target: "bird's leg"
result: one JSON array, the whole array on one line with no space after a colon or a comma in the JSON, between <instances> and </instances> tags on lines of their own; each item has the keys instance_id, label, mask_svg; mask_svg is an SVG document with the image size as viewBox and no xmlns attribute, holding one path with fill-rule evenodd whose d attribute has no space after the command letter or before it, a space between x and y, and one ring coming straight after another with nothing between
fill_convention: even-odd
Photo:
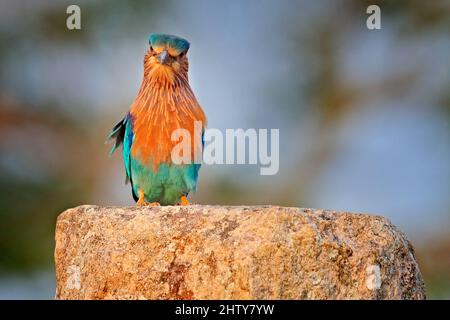
<instances>
[{"instance_id":1,"label":"bird's leg","mask_svg":"<svg viewBox=\"0 0 450 320\"><path fill-rule=\"evenodd\" d=\"M159 206L161 205L157 202L153 202L149 203L145 201L145 197L144 193L140 188L138 191L138 196L139 198L136 204L137 207L146 206Z\"/></svg>"},{"instance_id":2,"label":"bird's leg","mask_svg":"<svg viewBox=\"0 0 450 320\"><path fill-rule=\"evenodd\" d=\"M182 207L183 206L189 206L189 203L186 196L185 197L184 195L180 197Z\"/></svg>"},{"instance_id":3,"label":"bird's leg","mask_svg":"<svg viewBox=\"0 0 450 320\"><path fill-rule=\"evenodd\" d=\"M145 200L144 192L140 189L138 191L138 200L136 204L137 207L144 206L145 206L146 203Z\"/></svg>"}]
</instances>

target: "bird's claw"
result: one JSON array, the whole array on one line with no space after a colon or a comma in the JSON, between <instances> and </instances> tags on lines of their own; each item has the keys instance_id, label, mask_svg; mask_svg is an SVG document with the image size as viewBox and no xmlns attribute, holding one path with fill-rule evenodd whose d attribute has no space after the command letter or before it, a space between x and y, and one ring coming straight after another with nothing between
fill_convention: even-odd
<instances>
[{"instance_id":1,"label":"bird's claw","mask_svg":"<svg viewBox=\"0 0 450 320\"><path fill-rule=\"evenodd\" d=\"M137 207L149 206L153 207L156 206L160 206L160 203L156 202L146 202L145 199L145 195L143 191L141 190L138 191L139 197L139 198L136 204Z\"/></svg>"},{"instance_id":2,"label":"bird's claw","mask_svg":"<svg viewBox=\"0 0 450 320\"><path fill-rule=\"evenodd\" d=\"M150 207L160 206L160 203L156 202L152 202L138 201L136 204L137 207L151 206Z\"/></svg>"}]
</instances>

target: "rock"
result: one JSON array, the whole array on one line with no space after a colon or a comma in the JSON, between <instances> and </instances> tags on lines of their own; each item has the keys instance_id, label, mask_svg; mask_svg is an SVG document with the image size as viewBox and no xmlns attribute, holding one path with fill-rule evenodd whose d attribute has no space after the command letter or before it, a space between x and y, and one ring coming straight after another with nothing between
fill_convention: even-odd
<instances>
[{"instance_id":1,"label":"rock","mask_svg":"<svg viewBox=\"0 0 450 320\"><path fill-rule=\"evenodd\" d=\"M57 285L56 298L61 299L425 299L424 283L415 258L413 249L403 233L383 217L342 212L267 206L255 207L194 206L186 207L153 207L135 208L82 206L67 210L58 217L56 229L56 247L55 252Z\"/></svg>"}]
</instances>

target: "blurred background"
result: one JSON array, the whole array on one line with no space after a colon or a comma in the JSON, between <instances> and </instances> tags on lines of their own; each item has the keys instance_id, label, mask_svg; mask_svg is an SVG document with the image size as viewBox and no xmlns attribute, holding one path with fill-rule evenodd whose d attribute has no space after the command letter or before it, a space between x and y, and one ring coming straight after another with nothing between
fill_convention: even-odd
<instances>
[{"instance_id":1,"label":"blurred background","mask_svg":"<svg viewBox=\"0 0 450 320\"><path fill-rule=\"evenodd\" d=\"M199 189L193 200L198 203L240 205L267 204L336 209L384 215L403 230L414 245L430 298L450 299L450 2L445 0L427 1L365 1L361 0L323 1L183 1L167 0L145 1L75 1L81 8L81 30L67 30L66 9L73 1L26 1L0 0L0 298L35 298L50 299L54 297L53 241L56 216L65 209L82 204L115 205L133 205L129 186L124 184L124 171L120 153L108 157L109 147L103 143L113 124L123 116L137 93L143 73L143 58L150 32L172 33L190 40L190 82L209 119L209 128L280 128L280 172L274 176L259 176L259 166L225 165L204 166L200 172ZM368 30L366 9L371 3L381 6L381 30Z\"/></svg>"}]
</instances>

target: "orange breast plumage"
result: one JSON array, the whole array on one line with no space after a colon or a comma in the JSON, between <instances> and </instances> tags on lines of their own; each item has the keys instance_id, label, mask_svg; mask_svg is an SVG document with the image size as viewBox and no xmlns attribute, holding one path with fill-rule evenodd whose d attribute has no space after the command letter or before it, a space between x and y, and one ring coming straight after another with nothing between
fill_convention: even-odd
<instances>
[{"instance_id":1,"label":"orange breast plumage","mask_svg":"<svg viewBox=\"0 0 450 320\"><path fill-rule=\"evenodd\" d=\"M161 163L171 164L171 151L179 141L172 141L172 133L177 129L185 129L190 134L191 140L191 159L194 160L194 154L202 146L196 143L195 134L195 121L201 122L202 131L206 124L206 118L204 113L197 101L186 79L176 78L169 84L170 78L166 75L155 74L150 76L147 85L143 84L137 98L130 109L130 113L133 123L133 134L134 138L131 150L131 155L145 165L150 165L156 170Z\"/></svg>"}]
</instances>

